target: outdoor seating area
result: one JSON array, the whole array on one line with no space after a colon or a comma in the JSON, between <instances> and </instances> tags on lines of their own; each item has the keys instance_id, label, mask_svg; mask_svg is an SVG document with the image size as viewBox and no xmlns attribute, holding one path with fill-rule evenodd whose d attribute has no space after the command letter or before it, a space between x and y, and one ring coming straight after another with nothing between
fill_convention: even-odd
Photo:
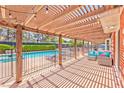
<instances>
[{"instance_id":1,"label":"outdoor seating area","mask_svg":"<svg viewBox=\"0 0 124 93\"><path fill-rule=\"evenodd\" d=\"M96 61L97 59L97 55L96 51L89 51L88 54L88 58L89 60L93 60Z\"/></svg>"},{"instance_id":2,"label":"outdoor seating area","mask_svg":"<svg viewBox=\"0 0 124 93\"><path fill-rule=\"evenodd\" d=\"M105 51L89 51L88 56L88 58L89 60L98 61L98 64L101 65L108 66L112 66L113 65L112 56L110 51L107 51L103 50Z\"/></svg>"}]
</instances>

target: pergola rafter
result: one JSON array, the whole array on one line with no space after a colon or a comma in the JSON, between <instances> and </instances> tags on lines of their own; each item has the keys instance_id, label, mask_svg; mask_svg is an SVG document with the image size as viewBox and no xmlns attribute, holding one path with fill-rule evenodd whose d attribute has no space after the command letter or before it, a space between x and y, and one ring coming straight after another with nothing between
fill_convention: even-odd
<instances>
[{"instance_id":1,"label":"pergola rafter","mask_svg":"<svg viewBox=\"0 0 124 93\"><path fill-rule=\"evenodd\" d=\"M70 12L71 12L76 9L82 6L72 6L68 8L64 11L58 15L51 19L47 21L46 21L38 26L39 30L42 26L43 27L51 23L61 17L69 13Z\"/></svg>"},{"instance_id":2,"label":"pergola rafter","mask_svg":"<svg viewBox=\"0 0 124 93\"><path fill-rule=\"evenodd\" d=\"M87 20L89 21L82 20L81 19L79 23L79 21L71 25L65 26L65 27L61 29L57 29L56 31L54 29L52 30L48 30L52 32L58 32L60 31L60 32L64 30L67 30L68 28L68 30L73 28L78 27L85 25L90 24L97 22L97 19L92 19L94 20Z\"/></svg>"},{"instance_id":3,"label":"pergola rafter","mask_svg":"<svg viewBox=\"0 0 124 93\"><path fill-rule=\"evenodd\" d=\"M66 27L68 25L70 25L78 21L86 18L89 17L102 13L111 9L113 8L111 7L106 6L102 7L96 10L86 13L82 16L80 16L71 20L71 21L66 22L68 23L61 24L61 25L54 28L56 32L57 30L55 29L58 29Z\"/></svg>"}]
</instances>

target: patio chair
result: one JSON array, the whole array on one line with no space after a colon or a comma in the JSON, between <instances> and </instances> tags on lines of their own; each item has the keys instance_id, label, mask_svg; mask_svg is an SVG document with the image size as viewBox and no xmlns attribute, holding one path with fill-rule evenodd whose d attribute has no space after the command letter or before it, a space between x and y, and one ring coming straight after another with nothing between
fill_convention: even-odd
<instances>
[{"instance_id":1,"label":"patio chair","mask_svg":"<svg viewBox=\"0 0 124 93\"><path fill-rule=\"evenodd\" d=\"M111 53L109 52L104 52L98 56L97 60L99 65L110 66L112 66L112 62Z\"/></svg>"},{"instance_id":2,"label":"patio chair","mask_svg":"<svg viewBox=\"0 0 124 93\"><path fill-rule=\"evenodd\" d=\"M46 56L46 59L53 62L56 62L56 57L57 59L56 55L51 55L53 56Z\"/></svg>"},{"instance_id":3,"label":"patio chair","mask_svg":"<svg viewBox=\"0 0 124 93\"><path fill-rule=\"evenodd\" d=\"M97 57L96 51L89 51L88 54L88 60L96 61Z\"/></svg>"}]
</instances>

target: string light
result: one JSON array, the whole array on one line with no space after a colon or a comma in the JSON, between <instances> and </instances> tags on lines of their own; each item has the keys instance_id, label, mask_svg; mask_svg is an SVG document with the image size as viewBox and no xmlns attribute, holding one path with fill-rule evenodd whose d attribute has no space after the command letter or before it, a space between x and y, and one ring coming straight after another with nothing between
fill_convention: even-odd
<instances>
[{"instance_id":1,"label":"string light","mask_svg":"<svg viewBox=\"0 0 124 93\"><path fill-rule=\"evenodd\" d=\"M9 18L12 18L12 15L9 11Z\"/></svg>"},{"instance_id":2,"label":"string light","mask_svg":"<svg viewBox=\"0 0 124 93\"><path fill-rule=\"evenodd\" d=\"M33 6L32 11L35 15L34 14L34 19L35 21L37 17L36 16L35 9L34 11L35 7L36 6Z\"/></svg>"},{"instance_id":3,"label":"string light","mask_svg":"<svg viewBox=\"0 0 124 93\"><path fill-rule=\"evenodd\" d=\"M48 5L46 8L46 14L48 14Z\"/></svg>"},{"instance_id":4,"label":"string light","mask_svg":"<svg viewBox=\"0 0 124 93\"><path fill-rule=\"evenodd\" d=\"M35 13L34 19L35 21L37 17Z\"/></svg>"},{"instance_id":5,"label":"string light","mask_svg":"<svg viewBox=\"0 0 124 93\"><path fill-rule=\"evenodd\" d=\"M15 18L15 23L18 23L17 18Z\"/></svg>"},{"instance_id":6,"label":"string light","mask_svg":"<svg viewBox=\"0 0 124 93\"><path fill-rule=\"evenodd\" d=\"M101 24L99 23L101 22L97 21L98 24Z\"/></svg>"}]
</instances>

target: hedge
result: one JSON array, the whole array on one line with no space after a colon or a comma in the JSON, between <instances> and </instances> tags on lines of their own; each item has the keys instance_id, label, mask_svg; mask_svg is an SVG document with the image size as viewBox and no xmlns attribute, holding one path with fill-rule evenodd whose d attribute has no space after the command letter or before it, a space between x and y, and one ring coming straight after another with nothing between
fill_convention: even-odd
<instances>
[{"instance_id":1,"label":"hedge","mask_svg":"<svg viewBox=\"0 0 124 93\"><path fill-rule=\"evenodd\" d=\"M14 49L14 47L10 45L4 44L0 44L0 50L7 50Z\"/></svg>"},{"instance_id":2,"label":"hedge","mask_svg":"<svg viewBox=\"0 0 124 93\"><path fill-rule=\"evenodd\" d=\"M23 51L26 52L33 51L37 51L50 50L55 50L56 48L56 46L54 45L23 45Z\"/></svg>"},{"instance_id":3,"label":"hedge","mask_svg":"<svg viewBox=\"0 0 124 93\"><path fill-rule=\"evenodd\" d=\"M50 50L55 50L56 49L56 45L23 45L22 48L23 46L23 51L37 51ZM4 44L0 44L0 50L6 51L5 50L15 49L15 47L10 45Z\"/></svg>"},{"instance_id":4,"label":"hedge","mask_svg":"<svg viewBox=\"0 0 124 93\"><path fill-rule=\"evenodd\" d=\"M74 47L74 43L69 43L68 46L70 47ZM77 43L77 47L80 47L84 45L81 43Z\"/></svg>"}]
</instances>

